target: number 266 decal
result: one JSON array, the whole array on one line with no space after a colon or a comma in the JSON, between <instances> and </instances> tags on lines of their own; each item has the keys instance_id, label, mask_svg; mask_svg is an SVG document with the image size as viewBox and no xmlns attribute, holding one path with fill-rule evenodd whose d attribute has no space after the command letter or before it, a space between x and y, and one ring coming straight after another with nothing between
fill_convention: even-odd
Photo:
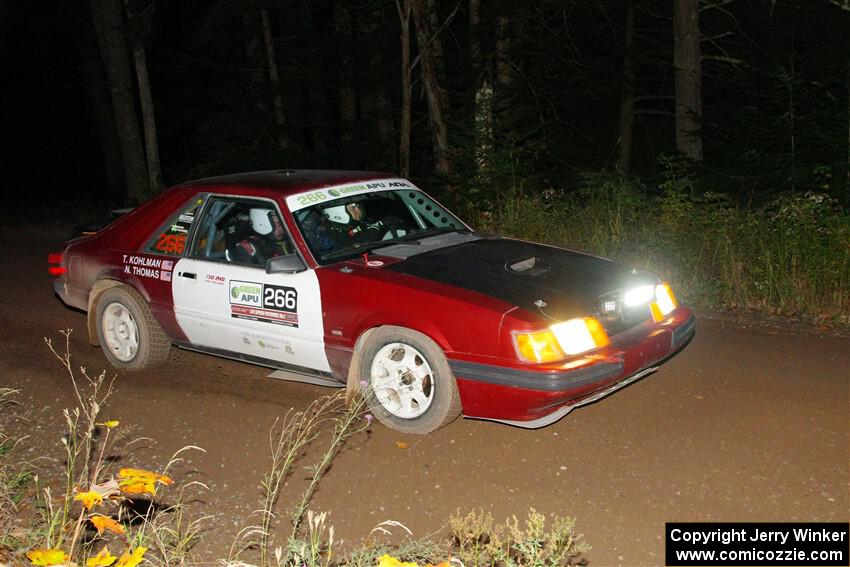
<instances>
[{"instance_id":1,"label":"number 266 decal","mask_svg":"<svg viewBox=\"0 0 850 567\"><path fill-rule=\"evenodd\" d=\"M266 284L263 287L263 308L292 312L297 312L297 291L293 288L289 287Z\"/></svg>"}]
</instances>

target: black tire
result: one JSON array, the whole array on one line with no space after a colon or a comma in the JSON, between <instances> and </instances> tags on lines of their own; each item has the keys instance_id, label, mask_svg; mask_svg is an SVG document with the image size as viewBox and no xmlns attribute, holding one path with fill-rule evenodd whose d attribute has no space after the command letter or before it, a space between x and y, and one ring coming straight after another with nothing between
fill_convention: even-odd
<instances>
[{"instance_id":1,"label":"black tire","mask_svg":"<svg viewBox=\"0 0 850 567\"><path fill-rule=\"evenodd\" d=\"M447 425L461 414L461 405L455 377L442 350L433 340L418 332L403 327L387 326L374 329L361 346L359 370L360 379L368 384L366 395L370 410L378 420L388 427L401 432L415 434L427 434ZM393 364L392 357L399 352L413 355L418 372L426 376L419 386L407 384L404 377L412 374L408 372L401 373L391 388L382 388L380 378L373 384L373 366L377 372L385 370L384 361ZM415 387L421 398L429 403L421 405L412 399L405 403L398 395L398 390Z\"/></svg>"},{"instance_id":2,"label":"black tire","mask_svg":"<svg viewBox=\"0 0 850 567\"><path fill-rule=\"evenodd\" d=\"M127 370L141 370L163 362L168 358L171 344L169 339L153 316L146 301L134 290L128 286L120 285L106 290L97 298L96 315L96 325L98 341L108 361L116 368ZM135 327L135 334L131 328L123 334L136 336L136 349L128 348L126 352L121 347L121 334L114 324L117 313L126 314L127 320L133 323L124 327ZM106 323L104 318L107 313L112 321Z\"/></svg>"}]
</instances>

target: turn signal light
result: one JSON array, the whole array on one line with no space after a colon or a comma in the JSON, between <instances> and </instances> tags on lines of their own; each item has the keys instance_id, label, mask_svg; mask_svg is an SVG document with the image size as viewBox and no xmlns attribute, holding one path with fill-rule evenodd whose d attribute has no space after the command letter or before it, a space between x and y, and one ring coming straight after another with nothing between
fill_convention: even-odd
<instances>
[{"instance_id":1,"label":"turn signal light","mask_svg":"<svg viewBox=\"0 0 850 567\"><path fill-rule=\"evenodd\" d=\"M529 333L517 333L513 336L519 356L529 362L543 363L559 361L566 357L559 345L555 335L550 328L542 331Z\"/></svg>"},{"instance_id":2,"label":"turn signal light","mask_svg":"<svg viewBox=\"0 0 850 567\"><path fill-rule=\"evenodd\" d=\"M678 302L669 284L665 282L656 286L655 292L656 300L650 304L650 309L654 322L660 322L668 315L678 307Z\"/></svg>"}]
</instances>

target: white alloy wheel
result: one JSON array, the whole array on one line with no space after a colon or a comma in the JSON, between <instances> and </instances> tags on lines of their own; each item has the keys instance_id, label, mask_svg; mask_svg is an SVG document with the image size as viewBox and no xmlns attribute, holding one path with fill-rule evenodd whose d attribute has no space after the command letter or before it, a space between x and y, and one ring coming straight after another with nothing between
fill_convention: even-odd
<instances>
[{"instance_id":1,"label":"white alloy wheel","mask_svg":"<svg viewBox=\"0 0 850 567\"><path fill-rule=\"evenodd\" d=\"M127 363L132 361L137 355L139 348L139 330L135 318L128 308L119 302L111 302L104 308L102 318L103 337L109 350L117 360Z\"/></svg>"},{"instance_id":2,"label":"white alloy wheel","mask_svg":"<svg viewBox=\"0 0 850 567\"><path fill-rule=\"evenodd\" d=\"M114 367L129 370L140 370L165 361L170 350L170 340L153 316L147 303L138 292L128 286L118 284L110 287L101 292L95 300L96 308L89 315L96 324L98 342L108 360Z\"/></svg>"},{"instance_id":3,"label":"white alloy wheel","mask_svg":"<svg viewBox=\"0 0 850 567\"><path fill-rule=\"evenodd\" d=\"M430 407L435 395L435 382L432 369L424 355L411 345L400 342L394 342L383 346L376 354L372 361L370 376L374 394L384 409L391 414L402 419L414 419L425 413Z\"/></svg>"}]
</instances>

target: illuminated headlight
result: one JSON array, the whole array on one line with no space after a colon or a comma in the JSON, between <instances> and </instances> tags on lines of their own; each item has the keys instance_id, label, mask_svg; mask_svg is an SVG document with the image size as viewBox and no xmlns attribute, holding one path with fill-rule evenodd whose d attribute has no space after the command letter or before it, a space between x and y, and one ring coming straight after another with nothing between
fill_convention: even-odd
<instances>
[{"instance_id":1,"label":"illuminated headlight","mask_svg":"<svg viewBox=\"0 0 850 567\"><path fill-rule=\"evenodd\" d=\"M554 324L550 327L563 351L569 355L573 355L604 346L609 344L608 336L601 324L594 318L587 317L573 319L563 322Z\"/></svg>"},{"instance_id":2,"label":"illuminated headlight","mask_svg":"<svg viewBox=\"0 0 850 567\"><path fill-rule=\"evenodd\" d=\"M653 300L656 294L656 286L651 285L647 285L627 290L624 294L623 299L625 306L632 307L646 304Z\"/></svg>"},{"instance_id":3,"label":"illuminated headlight","mask_svg":"<svg viewBox=\"0 0 850 567\"><path fill-rule=\"evenodd\" d=\"M602 325L594 318L587 317L573 319L551 325L549 329L531 333L515 333L514 338L518 354L527 361L541 363L559 361L570 355L574 355L608 345L610 341Z\"/></svg>"},{"instance_id":4,"label":"illuminated headlight","mask_svg":"<svg viewBox=\"0 0 850 567\"><path fill-rule=\"evenodd\" d=\"M666 316L678 307L678 303L672 290L666 282L659 285L655 288L656 303L661 313Z\"/></svg>"}]
</instances>

